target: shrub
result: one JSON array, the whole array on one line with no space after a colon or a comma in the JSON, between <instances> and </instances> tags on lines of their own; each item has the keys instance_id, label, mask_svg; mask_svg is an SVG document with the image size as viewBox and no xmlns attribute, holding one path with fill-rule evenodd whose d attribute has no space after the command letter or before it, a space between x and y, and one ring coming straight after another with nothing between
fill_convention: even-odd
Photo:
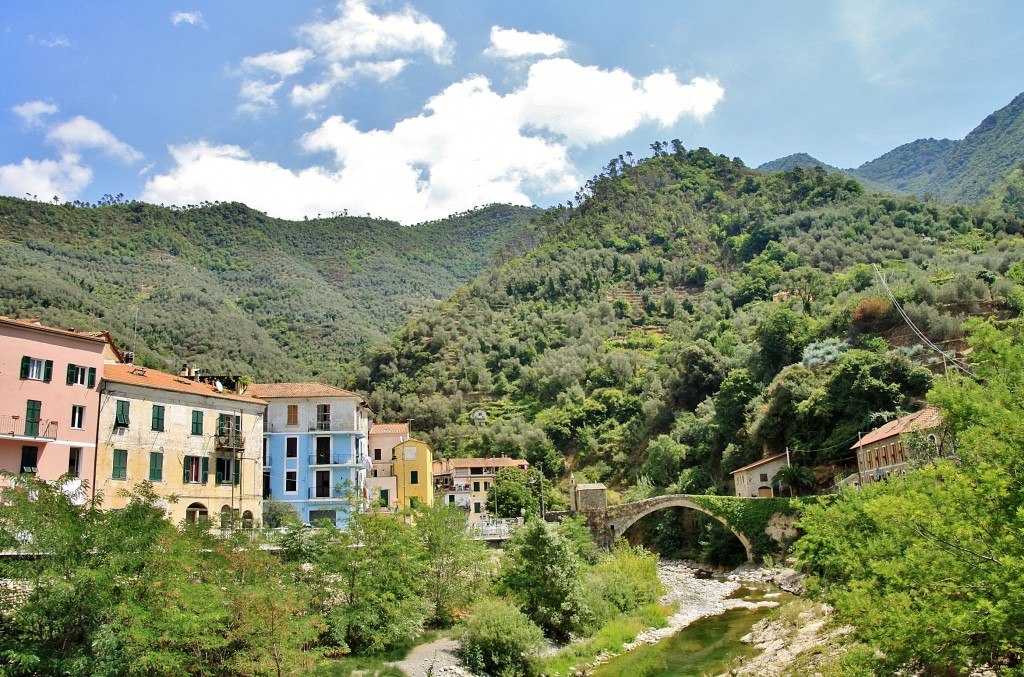
<instances>
[{"instance_id":1,"label":"shrub","mask_svg":"<svg viewBox=\"0 0 1024 677\"><path fill-rule=\"evenodd\" d=\"M463 640L464 663L475 673L529 677L539 673L538 654L543 645L543 634L540 628L515 607L501 600L489 600L477 603L467 624Z\"/></svg>"}]
</instances>

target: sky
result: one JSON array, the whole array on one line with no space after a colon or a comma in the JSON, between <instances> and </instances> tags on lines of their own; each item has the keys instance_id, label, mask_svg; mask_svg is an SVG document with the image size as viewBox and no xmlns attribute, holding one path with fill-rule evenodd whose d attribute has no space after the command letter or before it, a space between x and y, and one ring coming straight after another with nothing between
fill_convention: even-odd
<instances>
[{"instance_id":1,"label":"sky","mask_svg":"<svg viewBox=\"0 0 1024 677\"><path fill-rule=\"evenodd\" d=\"M180 207L210 201L239 201L273 216L290 219L369 214L413 225L495 202L545 206L563 203L619 154L649 155L652 142L679 139L686 148L705 147L753 166L801 151L831 165L853 168L915 138L960 138L1024 90L1024 2L929 0L647 0L636 2L593 0L342 0L336 3L295 0L103 0L5 2L0 17L0 194L44 200L97 202L104 194Z\"/></svg>"}]
</instances>

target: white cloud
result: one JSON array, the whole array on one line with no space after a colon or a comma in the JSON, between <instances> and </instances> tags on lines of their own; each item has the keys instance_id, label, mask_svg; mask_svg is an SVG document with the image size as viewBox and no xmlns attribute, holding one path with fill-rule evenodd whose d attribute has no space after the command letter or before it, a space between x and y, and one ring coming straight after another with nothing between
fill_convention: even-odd
<instances>
[{"instance_id":1,"label":"white cloud","mask_svg":"<svg viewBox=\"0 0 1024 677\"><path fill-rule=\"evenodd\" d=\"M135 162L143 157L141 153L128 144L121 141L98 123L82 116L77 116L50 128L45 140L56 145L66 153L84 149L100 149L105 153L127 163Z\"/></svg>"},{"instance_id":2,"label":"white cloud","mask_svg":"<svg viewBox=\"0 0 1024 677\"><path fill-rule=\"evenodd\" d=\"M900 87L908 78L907 73L920 63L930 61L928 51L937 48L944 41L921 39L935 32L933 13L938 7L927 3L891 3L880 0L846 0L835 7L840 36L849 44L866 81Z\"/></svg>"},{"instance_id":3,"label":"white cloud","mask_svg":"<svg viewBox=\"0 0 1024 677\"><path fill-rule=\"evenodd\" d=\"M409 6L396 13L384 15L373 14L364 0L345 0L338 5L340 17L332 21L313 23L303 26L300 31L316 51L330 61L345 61L370 57L386 58L401 54L426 53L437 63L447 63L454 49L443 28Z\"/></svg>"},{"instance_id":4,"label":"white cloud","mask_svg":"<svg viewBox=\"0 0 1024 677\"><path fill-rule=\"evenodd\" d=\"M277 90L282 86L283 82L270 82L248 79L242 82L240 94L244 102L237 107L239 111L257 115L267 109L272 108L276 105L273 97Z\"/></svg>"},{"instance_id":5,"label":"white cloud","mask_svg":"<svg viewBox=\"0 0 1024 677\"><path fill-rule=\"evenodd\" d=\"M427 101L421 114L401 120L390 129L361 130L355 121L333 115L300 140L301 148L312 155L328 153L332 162L296 170L254 158L242 148L201 142L171 149L176 165L169 173L149 179L141 198L157 203L192 204L208 200L239 200L275 216L293 218L348 209L352 213L371 213L411 223L442 217L474 205L496 202L532 204L531 195L572 192L581 182L569 151L618 138L645 124L671 125L686 115L702 120L724 96L719 83L701 77L684 84L667 70L640 79L622 70L608 71L580 65L565 59L549 59L533 64L522 88L500 95L483 76L471 76L453 84ZM316 102L322 94L315 87L291 89L293 98L307 97L298 103Z\"/></svg>"},{"instance_id":6,"label":"white cloud","mask_svg":"<svg viewBox=\"0 0 1024 677\"><path fill-rule=\"evenodd\" d=\"M40 39L39 42L43 46L52 48L55 47L71 47L72 45L71 41L66 36L54 36L49 39Z\"/></svg>"},{"instance_id":7,"label":"white cloud","mask_svg":"<svg viewBox=\"0 0 1024 677\"><path fill-rule=\"evenodd\" d=\"M38 100L32 101L13 107L12 111L24 120L27 125L34 127L44 125L43 117L55 114L59 108L54 104Z\"/></svg>"},{"instance_id":8,"label":"white cloud","mask_svg":"<svg viewBox=\"0 0 1024 677\"><path fill-rule=\"evenodd\" d=\"M267 70L283 78L299 73L314 55L310 50L299 48L283 52L269 52L244 58L241 65L244 70Z\"/></svg>"},{"instance_id":9,"label":"white cloud","mask_svg":"<svg viewBox=\"0 0 1024 677\"><path fill-rule=\"evenodd\" d=\"M267 98L268 88L255 88L252 84L254 71L268 71L278 76L282 82L311 70L309 77L292 85L288 91L291 103L300 106L315 106L327 99L338 85L362 76L383 82L397 77L416 55L424 55L438 63L448 63L454 48L443 28L409 6L392 14L374 14L364 0L347 0L338 4L338 18L312 23L299 27L299 37L306 44L284 52L268 52L242 59L240 71L245 75L240 92L243 103L238 107L241 111L255 113L274 106L273 91Z\"/></svg>"},{"instance_id":10,"label":"white cloud","mask_svg":"<svg viewBox=\"0 0 1024 677\"><path fill-rule=\"evenodd\" d=\"M197 25L205 27L206 25L201 12L197 10L198 11L179 11L171 13L171 21L174 26L178 26L182 24L193 25Z\"/></svg>"},{"instance_id":11,"label":"white cloud","mask_svg":"<svg viewBox=\"0 0 1024 677\"><path fill-rule=\"evenodd\" d=\"M567 43L555 35L544 33L532 33L492 26L490 34L491 44L484 52L485 55L503 58L517 58L536 55L551 56L564 52L567 48Z\"/></svg>"},{"instance_id":12,"label":"white cloud","mask_svg":"<svg viewBox=\"0 0 1024 677\"><path fill-rule=\"evenodd\" d=\"M82 165L78 154L66 153L58 160L46 160L38 161L25 158L18 164L0 165L0 194L10 195L20 197L27 195L37 196L45 201L56 195L62 200L73 200L92 181L92 169Z\"/></svg>"}]
</instances>

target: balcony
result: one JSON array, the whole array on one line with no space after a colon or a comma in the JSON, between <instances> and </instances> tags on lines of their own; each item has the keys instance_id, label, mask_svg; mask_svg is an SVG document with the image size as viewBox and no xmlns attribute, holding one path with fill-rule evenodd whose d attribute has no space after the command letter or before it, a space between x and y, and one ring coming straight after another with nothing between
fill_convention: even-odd
<instances>
[{"instance_id":1,"label":"balcony","mask_svg":"<svg viewBox=\"0 0 1024 677\"><path fill-rule=\"evenodd\" d=\"M58 422L44 419L28 419L14 414L13 416L0 416L0 435L5 435L16 437L52 440L57 439Z\"/></svg>"},{"instance_id":2,"label":"balcony","mask_svg":"<svg viewBox=\"0 0 1024 677\"><path fill-rule=\"evenodd\" d=\"M245 437L239 433L231 432L221 432L215 436L216 442L215 442L217 450L223 450L240 451L245 449Z\"/></svg>"},{"instance_id":3,"label":"balcony","mask_svg":"<svg viewBox=\"0 0 1024 677\"><path fill-rule=\"evenodd\" d=\"M334 453L330 454L310 454L308 457L308 466L314 466L354 465L354 462L349 454Z\"/></svg>"}]
</instances>

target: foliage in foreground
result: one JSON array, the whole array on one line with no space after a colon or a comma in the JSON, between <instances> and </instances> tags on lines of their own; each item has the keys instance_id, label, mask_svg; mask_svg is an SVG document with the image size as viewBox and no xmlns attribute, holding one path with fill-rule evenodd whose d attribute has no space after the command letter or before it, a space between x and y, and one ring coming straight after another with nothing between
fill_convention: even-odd
<instances>
[{"instance_id":1,"label":"foliage in foreground","mask_svg":"<svg viewBox=\"0 0 1024 677\"><path fill-rule=\"evenodd\" d=\"M869 660L879 673L910 667L929 673L957 673L972 665L998 665L1000 674L1024 674L1024 511L1024 420L1020 415L1024 397L1024 343L1019 322L1000 330L992 322L974 325L972 362L976 379L952 376L936 385L928 398L941 409L946 427L944 449L956 451L951 457L930 463L908 475L846 493L831 505L823 503L808 509L800 523L806 534L797 545L798 556L815 573L818 592L855 624L862 639L878 653L856 652L859 663Z\"/></svg>"}]
</instances>

